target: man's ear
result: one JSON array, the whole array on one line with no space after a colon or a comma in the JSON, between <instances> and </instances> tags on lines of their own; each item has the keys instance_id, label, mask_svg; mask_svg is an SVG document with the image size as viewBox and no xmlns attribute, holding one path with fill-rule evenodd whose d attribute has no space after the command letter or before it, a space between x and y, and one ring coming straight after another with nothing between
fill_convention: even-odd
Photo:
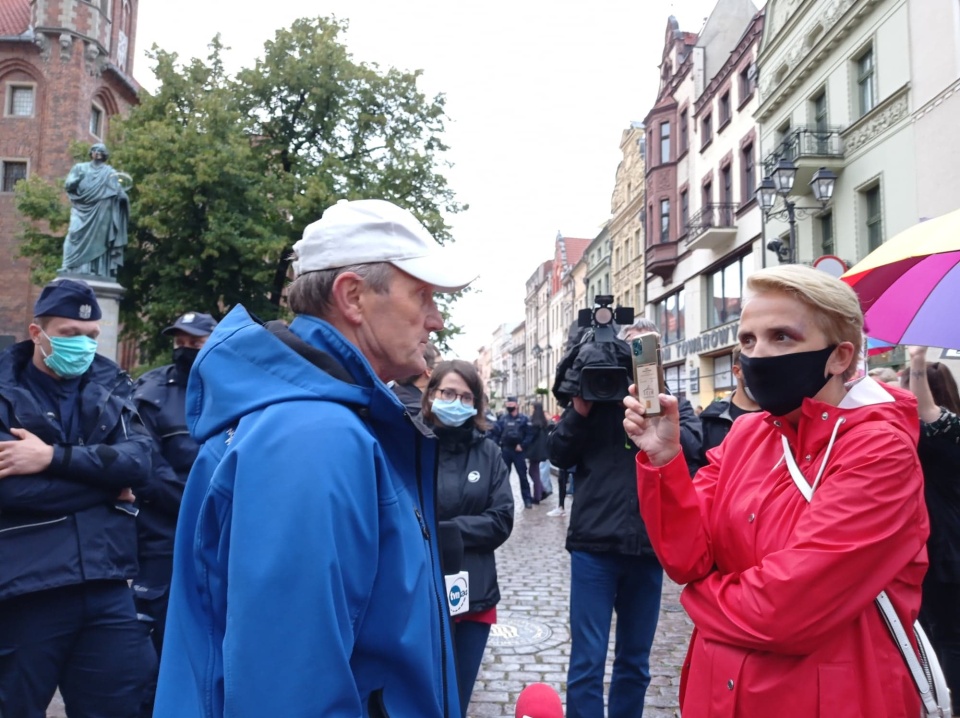
<instances>
[{"instance_id":1,"label":"man's ear","mask_svg":"<svg viewBox=\"0 0 960 718\"><path fill-rule=\"evenodd\" d=\"M31 323L28 328L29 337L34 344L39 344L42 335L41 334L42 330L40 326L35 323Z\"/></svg>"},{"instance_id":2,"label":"man's ear","mask_svg":"<svg viewBox=\"0 0 960 718\"><path fill-rule=\"evenodd\" d=\"M331 301L338 312L350 325L360 325L363 320L363 279L354 272L344 272L335 278L331 294Z\"/></svg>"}]
</instances>

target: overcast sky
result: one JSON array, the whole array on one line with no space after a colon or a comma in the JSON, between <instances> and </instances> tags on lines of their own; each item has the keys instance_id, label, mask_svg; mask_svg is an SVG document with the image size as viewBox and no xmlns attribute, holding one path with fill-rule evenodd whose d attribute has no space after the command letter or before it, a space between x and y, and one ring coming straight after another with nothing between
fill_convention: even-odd
<instances>
[{"instance_id":1,"label":"overcast sky","mask_svg":"<svg viewBox=\"0 0 960 718\"><path fill-rule=\"evenodd\" d=\"M459 246L478 258L477 292L457 303L454 319L466 332L452 346L462 358L473 359L498 325L523 320L525 281L541 262L552 257L556 235L593 238L608 218L622 130L643 118L655 100L666 18L676 15L682 30L698 31L717 0L617 0L532 2L495 0L483 3L442 0L279 0L242 6L225 0L170 0L140 3L134 76L148 89L156 84L143 52L155 44L184 58L206 57L209 40L219 31L227 48L227 68L250 67L276 29L289 26L297 18L332 14L351 23L344 40L355 59L408 70L423 69L421 87L429 96L442 91L447 97L447 157L455 166L445 172L460 201L471 206L467 212L448 218Z\"/></svg>"}]
</instances>

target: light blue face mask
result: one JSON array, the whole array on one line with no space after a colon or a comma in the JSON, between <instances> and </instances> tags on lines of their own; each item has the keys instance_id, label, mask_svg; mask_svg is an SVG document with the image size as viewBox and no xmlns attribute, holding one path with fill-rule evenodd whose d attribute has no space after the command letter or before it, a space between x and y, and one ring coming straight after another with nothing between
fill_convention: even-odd
<instances>
[{"instance_id":1,"label":"light blue face mask","mask_svg":"<svg viewBox=\"0 0 960 718\"><path fill-rule=\"evenodd\" d=\"M445 401L439 398L432 401L431 408L434 417L444 425L451 427L458 427L462 425L471 418L477 415L476 408L464 406L459 399L451 401Z\"/></svg>"},{"instance_id":2,"label":"light blue face mask","mask_svg":"<svg viewBox=\"0 0 960 718\"><path fill-rule=\"evenodd\" d=\"M60 378L69 379L77 377L85 373L93 362L98 344L96 340L84 335L65 337L51 337L41 330L42 334L49 340L52 348L52 354L47 355L41 346L41 351L44 356L44 364Z\"/></svg>"}]
</instances>

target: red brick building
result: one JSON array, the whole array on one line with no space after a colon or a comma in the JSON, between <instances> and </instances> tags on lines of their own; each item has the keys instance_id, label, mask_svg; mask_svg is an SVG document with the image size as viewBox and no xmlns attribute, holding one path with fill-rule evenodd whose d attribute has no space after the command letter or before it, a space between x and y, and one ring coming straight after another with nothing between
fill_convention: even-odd
<instances>
[{"instance_id":1,"label":"red brick building","mask_svg":"<svg viewBox=\"0 0 960 718\"><path fill-rule=\"evenodd\" d=\"M0 0L0 101L4 102L0 119L0 347L25 338L38 288L30 284L28 262L18 257L17 236L21 221L14 207L13 187L18 179L36 174L50 180L63 180L73 163L69 150L71 142L104 142L112 116L125 113L136 103L139 86L132 77L138 0Z\"/></svg>"}]
</instances>

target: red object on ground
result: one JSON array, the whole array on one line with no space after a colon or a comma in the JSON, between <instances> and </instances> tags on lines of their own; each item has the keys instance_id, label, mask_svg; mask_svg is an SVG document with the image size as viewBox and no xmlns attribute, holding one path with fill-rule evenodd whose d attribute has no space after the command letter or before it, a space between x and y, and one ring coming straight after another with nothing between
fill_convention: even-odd
<instances>
[{"instance_id":1,"label":"red object on ground","mask_svg":"<svg viewBox=\"0 0 960 718\"><path fill-rule=\"evenodd\" d=\"M561 700L556 690L552 687L543 683L535 683L528 686L521 692L516 705L515 718L563 718L564 714Z\"/></svg>"}]
</instances>

